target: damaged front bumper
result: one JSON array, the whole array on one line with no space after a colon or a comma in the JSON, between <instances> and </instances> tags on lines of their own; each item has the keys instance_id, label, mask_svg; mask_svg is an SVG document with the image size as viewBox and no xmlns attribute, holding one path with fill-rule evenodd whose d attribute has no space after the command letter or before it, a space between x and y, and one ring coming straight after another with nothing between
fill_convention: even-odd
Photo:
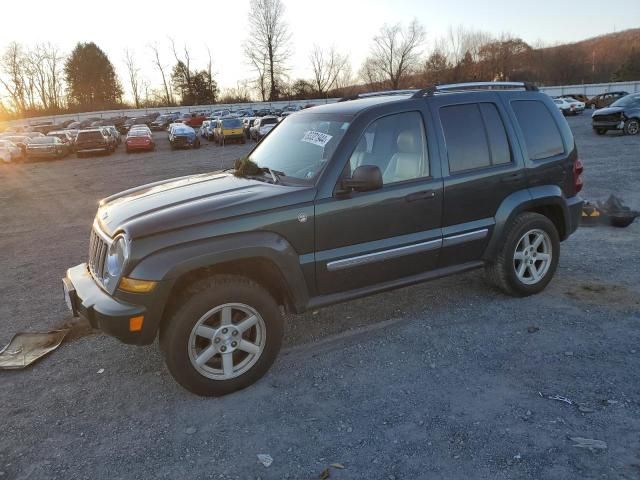
<instances>
[{"instance_id":1,"label":"damaged front bumper","mask_svg":"<svg viewBox=\"0 0 640 480\"><path fill-rule=\"evenodd\" d=\"M128 344L148 344L153 342L157 329L157 321L150 322L148 306L124 302L109 295L95 282L89 271L87 264L83 263L67 270L66 276L63 280L63 287L65 302L74 316L81 316L89 321L91 326ZM143 317L142 329L131 331L132 319L140 322L139 317ZM136 295L140 300L144 300L146 296Z\"/></svg>"}]
</instances>

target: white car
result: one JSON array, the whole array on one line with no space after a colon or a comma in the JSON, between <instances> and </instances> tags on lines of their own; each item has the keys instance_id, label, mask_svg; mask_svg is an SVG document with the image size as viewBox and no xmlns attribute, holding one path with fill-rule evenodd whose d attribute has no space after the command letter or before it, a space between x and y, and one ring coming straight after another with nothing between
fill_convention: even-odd
<instances>
[{"instance_id":1,"label":"white car","mask_svg":"<svg viewBox=\"0 0 640 480\"><path fill-rule=\"evenodd\" d=\"M570 102L576 105L578 109L584 110L586 108L586 104L574 98L570 97L561 97L561 98Z\"/></svg>"},{"instance_id":2,"label":"white car","mask_svg":"<svg viewBox=\"0 0 640 480\"><path fill-rule=\"evenodd\" d=\"M260 117L255 120L252 127L250 129L250 135L253 140L258 141L266 135L277 125L278 121L278 117L272 116L263 116L265 117Z\"/></svg>"},{"instance_id":3,"label":"white car","mask_svg":"<svg viewBox=\"0 0 640 480\"><path fill-rule=\"evenodd\" d=\"M584 111L584 104L582 104L582 108L578 108L577 102L572 102L565 98L556 98L552 99L558 108L565 116L570 115L576 115Z\"/></svg>"},{"instance_id":4,"label":"white car","mask_svg":"<svg viewBox=\"0 0 640 480\"><path fill-rule=\"evenodd\" d=\"M22 158L22 150L16 145L14 143L7 140L0 140L0 161L8 163L12 162L15 160Z\"/></svg>"}]
</instances>

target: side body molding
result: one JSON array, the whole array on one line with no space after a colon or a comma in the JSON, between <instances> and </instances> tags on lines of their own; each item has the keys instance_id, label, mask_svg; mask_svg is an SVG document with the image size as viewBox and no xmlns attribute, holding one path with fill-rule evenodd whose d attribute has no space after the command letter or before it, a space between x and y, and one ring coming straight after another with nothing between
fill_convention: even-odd
<instances>
[{"instance_id":1,"label":"side body molding","mask_svg":"<svg viewBox=\"0 0 640 480\"><path fill-rule=\"evenodd\" d=\"M258 231L194 241L158 250L142 259L127 275L133 278L139 278L166 282L172 284L182 275L200 268L209 267L232 261L256 258L269 260L277 267L288 290L288 295L296 311L302 311L308 302L308 293L305 280L300 265L298 254L287 240L272 232L262 232Z\"/></svg>"}]
</instances>

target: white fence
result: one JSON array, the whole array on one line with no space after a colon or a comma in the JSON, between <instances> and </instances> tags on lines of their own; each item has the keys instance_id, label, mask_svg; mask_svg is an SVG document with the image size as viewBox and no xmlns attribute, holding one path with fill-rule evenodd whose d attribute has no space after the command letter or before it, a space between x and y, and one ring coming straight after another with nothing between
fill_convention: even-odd
<instances>
[{"instance_id":1,"label":"white fence","mask_svg":"<svg viewBox=\"0 0 640 480\"><path fill-rule=\"evenodd\" d=\"M56 123L71 119L80 121L89 118L106 118L116 116L123 116L132 117L139 116L154 112L165 113L178 111L184 112L208 110L212 111L224 109L237 110L247 108L255 110L263 108L281 108L291 105L302 105L312 104L317 105L336 102L339 98L326 98L324 99L283 101L271 102L258 102L239 104L225 104L203 105L184 107L168 107L141 109L130 109L58 115L54 116L33 118L11 122L8 122L15 125L26 125L41 122L51 122ZM628 82L616 82L596 84L589 84L558 86L540 87L541 91L551 96L558 96L568 94L581 94L589 96L593 96L611 91L625 91L629 93L640 92L640 81L632 81Z\"/></svg>"},{"instance_id":2,"label":"white fence","mask_svg":"<svg viewBox=\"0 0 640 480\"><path fill-rule=\"evenodd\" d=\"M615 91L625 91L629 93L635 93L640 92L640 81L630 81L628 82L616 82L596 84L566 85L567 86L562 86L540 87L540 90L551 96L559 96L569 94L581 94L589 97L604 93Z\"/></svg>"}]
</instances>

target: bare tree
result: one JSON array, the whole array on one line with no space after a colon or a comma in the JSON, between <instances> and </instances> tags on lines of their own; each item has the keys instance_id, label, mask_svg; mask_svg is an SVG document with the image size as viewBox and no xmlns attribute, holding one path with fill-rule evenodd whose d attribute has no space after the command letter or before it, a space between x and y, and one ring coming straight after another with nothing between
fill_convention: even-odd
<instances>
[{"instance_id":1,"label":"bare tree","mask_svg":"<svg viewBox=\"0 0 640 480\"><path fill-rule=\"evenodd\" d=\"M127 49L125 51L125 64L127 68L128 76L131 89L134 101L135 107L140 109L142 93L142 88L141 82L139 76L139 69L136 64L135 60L132 53Z\"/></svg>"},{"instance_id":2,"label":"bare tree","mask_svg":"<svg viewBox=\"0 0 640 480\"><path fill-rule=\"evenodd\" d=\"M325 51L317 45L314 45L313 49L310 55L310 61L312 66L314 78L314 83L318 93L322 96L329 90L335 86L338 77L348 63L348 57L339 53L333 45L329 50Z\"/></svg>"},{"instance_id":3,"label":"bare tree","mask_svg":"<svg viewBox=\"0 0 640 480\"><path fill-rule=\"evenodd\" d=\"M170 87L170 82L168 82L165 74L164 67L161 62L158 48L157 43L149 46L154 54L154 59L153 63L159 71L161 75L163 83L164 91L164 103L167 105L173 105L173 98L172 93Z\"/></svg>"},{"instance_id":4,"label":"bare tree","mask_svg":"<svg viewBox=\"0 0 640 480\"><path fill-rule=\"evenodd\" d=\"M278 96L278 83L286 69L286 61L290 54L290 34L284 18L285 7L281 0L251 0L249 16L250 31L248 39L245 44L245 54L259 76L264 75L269 84L269 100L275 100ZM261 80L261 84L266 83Z\"/></svg>"},{"instance_id":5,"label":"bare tree","mask_svg":"<svg viewBox=\"0 0 640 480\"><path fill-rule=\"evenodd\" d=\"M354 85L355 81L351 65L348 61L336 78L335 85L335 89L338 90L341 96L346 96L350 95L354 93Z\"/></svg>"},{"instance_id":6,"label":"bare tree","mask_svg":"<svg viewBox=\"0 0 640 480\"><path fill-rule=\"evenodd\" d=\"M404 30L400 23L392 26L384 25L374 39L370 58L374 67L381 72L392 89L398 89L406 76L418 68L420 60L421 50L426 34L424 28L415 18Z\"/></svg>"},{"instance_id":7,"label":"bare tree","mask_svg":"<svg viewBox=\"0 0 640 480\"><path fill-rule=\"evenodd\" d=\"M267 101L269 90L267 76L267 55L261 55L257 52L253 51L246 51L246 55L252 67L255 71L257 76L254 81L255 89L258 91L259 97L262 101Z\"/></svg>"},{"instance_id":8,"label":"bare tree","mask_svg":"<svg viewBox=\"0 0 640 480\"><path fill-rule=\"evenodd\" d=\"M381 88L384 81L384 78L382 72L374 58L370 57L363 62L359 74L361 78L365 83L367 87L371 90Z\"/></svg>"},{"instance_id":9,"label":"bare tree","mask_svg":"<svg viewBox=\"0 0 640 480\"><path fill-rule=\"evenodd\" d=\"M51 108L58 109L62 108L63 100L63 68L64 58L57 47L49 43L48 43L43 46L44 54L44 60L46 65L48 81L48 101Z\"/></svg>"},{"instance_id":10,"label":"bare tree","mask_svg":"<svg viewBox=\"0 0 640 480\"><path fill-rule=\"evenodd\" d=\"M2 57L2 63L3 71L7 78L0 78L0 81L8 93L10 97L14 109L21 113L25 112L27 108L27 89L25 83L24 58L24 53L22 47L16 42L12 42L7 47Z\"/></svg>"}]
</instances>

